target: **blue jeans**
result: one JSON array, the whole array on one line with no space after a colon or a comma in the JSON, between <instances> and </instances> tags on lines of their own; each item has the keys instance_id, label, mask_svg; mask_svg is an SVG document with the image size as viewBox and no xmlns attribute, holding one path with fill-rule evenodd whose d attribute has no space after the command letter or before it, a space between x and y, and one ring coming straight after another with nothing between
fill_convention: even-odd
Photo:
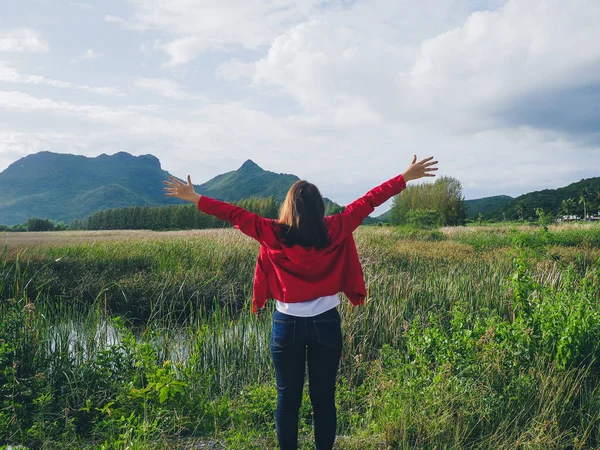
<instances>
[{"instance_id":1,"label":"blue jeans","mask_svg":"<svg viewBox=\"0 0 600 450\"><path fill-rule=\"evenodd\" d=\"M336 427L335 385L342 347L342 337L340 323L340 316L336 308L313 317L297 317L284 314L278 311L274 311L270 347L275 370L278 395L278 400L275 417L277 436L281 450L296 450L298 437L298 415L301 404L306 366L308 362L309 390L313 411L316 450L331 450L335 441Z\"/></svg>"}]
</instances>

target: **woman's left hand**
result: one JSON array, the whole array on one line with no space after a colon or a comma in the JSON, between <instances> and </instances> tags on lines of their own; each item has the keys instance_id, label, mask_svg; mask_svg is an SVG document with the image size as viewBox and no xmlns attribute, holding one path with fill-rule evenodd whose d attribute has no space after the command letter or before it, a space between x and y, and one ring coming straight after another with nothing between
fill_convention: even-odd
<instances>
[{"instance_id":1,"label":"woman's left hand","mask_svg":"<svg viewBox=\"0 0 600 450\"><path fill-rule=\"evenodd\" d=\"M189 201L197 204L201 196L201 195L195 192L191 179L190 175L187 176L188 183L186 184L182 182L178 179L172 176L168 177L172 180L172 182L164 181L164 184L170 186L163 189L168 192L164 194L167 196L179 198L185 201Z\"/></svg>"}]
</instances>

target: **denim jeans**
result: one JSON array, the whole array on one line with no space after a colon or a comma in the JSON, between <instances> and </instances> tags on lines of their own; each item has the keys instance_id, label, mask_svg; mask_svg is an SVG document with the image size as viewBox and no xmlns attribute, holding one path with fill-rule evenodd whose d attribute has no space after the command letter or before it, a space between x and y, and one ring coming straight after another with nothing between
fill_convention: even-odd
<instances>
[{"instance_id":1,"label":"denim jeans","mask_svg":"<svg viewBox=\"0 0 600 450\"><path fill-rule=\"evenodd\" d=\"M309 390L313 411L316 450L331 450L334 444L336 431L335 384L342 348L342 337L340 325L340 316L336 307L321 314L311 317L297 317L284 314L278 311L274 311L270 347L275 370L278 395L278 399L275 417L277 436L281 450L296 450L298 434L298 415L301 404L306 367L308 364Z\"/></svg>"}]
</instances>

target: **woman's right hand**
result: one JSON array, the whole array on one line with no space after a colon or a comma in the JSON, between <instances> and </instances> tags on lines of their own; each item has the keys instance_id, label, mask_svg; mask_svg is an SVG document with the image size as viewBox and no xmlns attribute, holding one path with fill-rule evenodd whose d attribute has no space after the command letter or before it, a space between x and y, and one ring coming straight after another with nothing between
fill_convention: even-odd
<instances>
[{"instance_id":1,"label":"woman's right hand","mask_svg":"<svg viewBox=\"0 0 600 450\"><path fill-rule=\"evenodd\" d=\"M415 154L412 161L412 162L409 166L403 173L403 177L405 182L422 178L423 177L433 177L436 175L430 172L439 170L435 166L439 161L431 161L434 157L429 157L422 160L423 161L416 162L417 158Z\"/></svg>"}]
</instances>

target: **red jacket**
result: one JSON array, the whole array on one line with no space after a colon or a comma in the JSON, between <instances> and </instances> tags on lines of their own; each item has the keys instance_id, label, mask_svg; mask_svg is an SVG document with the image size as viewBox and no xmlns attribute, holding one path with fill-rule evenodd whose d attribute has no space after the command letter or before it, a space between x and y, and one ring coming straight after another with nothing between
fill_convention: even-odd
<instances>
[{"instance_id":1,"label":"red jacket","mask_svg":"<svg viewBox=\"0 0 600 450\"><path fill-rule=\"evenodd\" d=\"M253 289L252 309L255 314L259 308L263 308L267 299L272 298L288 303L295 303L343 292L354 306L364 303L366 292L362 268L359 259L352 233L373 210L393 196L399 194L406 186L403 176L399 175L371 190L366 195L347 206L344 212L326 217L325 220L331 242L326 248L318 250L312 247L307 248L296 245L287 248L278 238L278 220L266 219L239 207L204 196L199 199L198 206L200 211L226 221L261 244L255 270Z\"/></svg>"}]
</instances>

